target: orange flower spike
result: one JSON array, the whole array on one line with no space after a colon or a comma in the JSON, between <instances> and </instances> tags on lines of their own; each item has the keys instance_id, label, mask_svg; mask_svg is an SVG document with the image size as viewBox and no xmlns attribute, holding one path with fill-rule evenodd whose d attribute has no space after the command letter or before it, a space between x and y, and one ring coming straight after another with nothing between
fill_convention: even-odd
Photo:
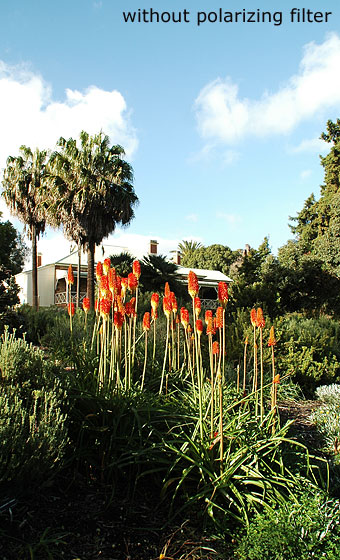
<instances>
[{"instance_id":1,"label":"orange flower spike","mask_svg":"<svg viewBox=\"0 0 340 560\"><path fill-rule=\"evenodd\" d=\"M194 306L196 319L198 319L199 316L201 312L201 301L199 297L197 295L194 299Z\"/></svg>"},{"instance_id":2,"label":"orange flower spike","mask_svg":"<svg viewBox=\"0 0 340 560\"><path fill-rule=\"evenodd\" d=\"M116 329L121 330L124 322L124 315L118 311L114 313L114 324L116 328Z\"/></svg>"},{"instance_id":3,"label":"orange flower spike","mask_svg":"<svg viewBox=\"0 0 340 560\"><path fill-rule=\"evenodd\" d=\"M135 292L138 285L138 280L134 273L129 273L128 276L128 286L129 290L133 293Z\"/></svg>"},{"instance_id":4,"label":"orange flower spike","mask_svg":"<svg viewBox=\"0 0 340 560\"><path fill-rule=\"evenodd\" d=\"M180 317L181 323L185 330L188 327L189 323L189 313L187 309L183 307L182 307L180 311Z\"/></svg>"},{"instance_id":5,"label":"orange flower spike","mask_svg":"<svg viewBox=\"0 0 340 560\"><path fill-rule=\"evenodd\" d=\"M263 315L263 311L262 308L258 308L257 313L257 315L256 324L258 328L264 328L265 324L265 320Z\"/></svg>"},{"instance_id":6,"label":"orange flower spike","mask_svg":"<svg viewBox=\"0 0 340 560\"><path fill-rule=\"evenodd\" d=\"M170 287L168 282L165 283L164 293L165 297L169 297L170 295Z\"/></svg>"},{"instance_id":7,"label":"orange flower spike","mask_svg":"<svg viewBox=\"0 0 340 560\"><path fill-rule=\"evenodd\" d=\"M214 341L212 347L212 351L213 355L218 355L220 350L219 349L219 343L218 341Z\"/></svg>"},{"instance_id":8,"label":"orange flower spike","mask_svg":"<svg viewBox=\"0 0 340 560\"><path fill-rule=\"evenodd\" d=\"M220 329L223 328L223 307L218 307L216 311L215 323L215 327L216 329Z\"/></svg>"},{"instance_id":9,"label":"orange flower spike","mask_svg":"<svg viewBox=\"0 0 340 560\"><path fill-rule=\"evenodd\" d=\"M274 326L272 326L270 330L270 334L268 344L269 347L275 346L277 344L277 340L275 339Z\"/></svg>"},{"instance_id":10,"label":"orange flower spike","mask_svg":"<svg viewBox=\"0 0 340 560\"><path fill-rule=\"evenodd\" d=\"M258 326L257 325L257 315L256 310L254 307L251 311L250 315L251 325L254 327Z\"/></svg>"},{"instance_id":11,"label":"orange flower spike","mask_svg":"<svg viewBox=\"0 0 340 560\"><path fill-rule=\"evenodd\" d=\"M139 261L137 260L136 259L133 263L132 268L133 273L137 279L138 280L139 280L141 273L141 266Z\"/></svg>"},{"instance_id":12,"label":"orange flower spike","mask_svg":"<svg viewBox=\"0 0 340 560\"><path fill-rule=\"evenodd\" d=\"M198 295L199 289L198 280L196 275L193 271L189 271L188 278L188 291L191 297L193 298L197 296Z\"/></svg>"},{"instance_id":13,"label":"orange flower spike","mask_svg":"<svg viewBox=\"0 0 340 560\"><path fill-rule=\"evenodd\" d=\"M118 275L117 274L114 280L114 294L117 296L121 296L122 290L122 280L120 276Z\"/></svg>"},{"instance_id":14,"label":"orange flower spike","mask_svg":"<svg viewBox=\"0 0 340 560\"><path fill-rule=\"evenodd\" d=\"M82 304L83 309L86 314L90 309L90 299L88 297L84 297Z\"/></svg>"},{"instance_id":15,"label":"orange flower spike","mask_svg":"<svg viewBox=\"0 0 340 560\"><path fill-rule=\"evenodd\" d=\"M99 261L96 266L96 276L97 282L99 282L101 277L103 274L103 266L101 262Z\"/></svg>"},{"instance_id":16,"label":"orange flower spike","mask_svg":"<svg viewBox=\"0 0 340 560\"><path fill-rule=\"evenodd\" d=\"M216 329L214 327L214 322L212 317L207 323L206 326L206 334L209 335L214 335L216 333Z\"/></svg>"},{"instance_id":17,"label":"orange flower spike","mask_svg":"<svg viewBox=\"0 0 340 560\"><path fill-rule=\"evenodd\" d=\"M72 316L74 316L75 312L75 307L74 303L69 303L68 306L68 314Z\"/></svg>"},{"instance_id":18,"label":"orange flower spike","mask_svg":"<svg viewBox=\"0 0 340 560\"><path fill-rule=\"evenodd\" d=\"M163 311L167 318L169 318L172 310L172 306L170 297L164 296L163 299Z\"/></svg>"},{"instance_id":19,"label":"orange flower spike","mask_svg":"<svg viewBox=\"0 0 340 560\"><path fill-rule=\"evenodd\" d=\"M106 257L103 263L103 273L106 275L108 275L108 273L111 267L111 259Z\"/></svg>"},{"instance_id":20,"label":"orange flower spike","mask_svg":"<svg viewBox=\"0 0 340 560\"><path fill-rule=\"evenodd\" d=\"M100 313L104 319L107 319L108 315L109 316L111 308L111 301L108 299L105 298L100 301L99 308Z\"/></svg>"},{"instance_id":21,"label":"orange flower spike","mask_svg":"<svg viewBox=\"0 0 340 560\"><path fill-rule=\"evenodd\" d=\"M218 299L219 301L221 306L225 309L228 301L229 296L228 295L228 286L226 282L219 282L218 287Z\"/></svg>"},{"instance_id":22,"label":"orange flower spike","mask_svg":"<svg viewBox=\"0 0 340 560\"><path fill-rule=\"evenodd\" d=\"M74 283L74 276L73 271L71 263L68 268L68 270L67 281L69 285L73 285Z\"/></svg>"},{"instance_id":23,"label":"orange flower spike","mask_svg":"<svg viewBox=\"0 0 340 560\"><path fill-rule=\"evenodd\" d=\"M280 382L280 375L279 374L275 375L275 376L273 380L274 385L275 384L279 384Z\"/></svg>"},{"instance_id":24,"label":"orange flower spike","mask_svg":"<svg viewBox=\"0 0 340 560\"><path fill-rule=\"evenodd\" d=\"M196 322L196 330L199 336L201 336L203 332L203 321L201 319L197 319Z\"/></svg>"},{"instance_id":25,"label":"orange flower spike","mask_svg":"<svg viewBox=\"0 0 340 560\"><path fill-rule=\"evenodd\" d=\"M123 315L125 314L125 308L122 302L121 296L119 295L118 294L115 301L116 305L116 311Z\"/></svg>"},{"instance_id":26,"label":"orange flower spike","mask_svg":"<svg viewBox=\"0 0 340 560\"><path fill-rule=\"evenodd\" d=\"M175 292L170 292L170 299L172 310L173 313L176 314L178 310L178 306L176 297L174 293Z\"/></svg>"},{"instance_id":27,"label":"orange flower spike","mask_svg":"<svg viewBox=\"0 0 340 560\"><path fill-rule=\"evenodd\" d=\"M149 331L150 329L150 314L149 312L145 312L143 318L143 330L145 331Z\"/></svg>"},{"instance_id":28,"label":"orange flower spike","mask_svg":"<svg viewBox=\"0 0 340 560\"><path fill-rule=\"evenodd\" d=\"M108 276L104 275L103 275L100 277L99 286L100 297L103 298L108 298L110 293Z\"/></svg>"},{"instance_id":29,"label":"orange flower spike","mask_svg":"<svg viewBox=\"0 0 340 560\"><path fill-rule=\"evenodd\" d=\"M159 294L157 293L153 293L151 297L151 307L153 311L157 311L159 303Z\"/></svg>"},{"instance_id":30,"label":"orange flower spike","mask_svg":"<svg viewBox=\"0 0 340 560\"><path fill-rule=\"evenodd\" d=\"M116 277L117 277L116 273L115 268L110 268L108 272L108 276L109 288L112 293L115 293Z\"/></svg>"},{"instance_id":31,"label":"orange flower spike","mask_svg":"<svg viewBox=\"0 0 340 560\"><path fill-rule=\"evenodd\" d=\"M176 314L175 320L176 324L180 324L181 323L180 318L178 314Z\"/></svg>"},{"instance_id":32,"label":"orange flower spike","mask_svg":"<svg viewBox=\"0 0 340 560\"><path fill-rule=\"evenodd\" d=\"M158 313L157 309L152 308L151 311L151 315L152 319L157 320L158 317Z\"/></svg>"},{"instance_id":33,"label":"orange flower spike","mask_svg":"<svg viewBox=\"0 0 340 560\"><path fill-rule=\"evenodd\" d=\"M212 321L213 317L213 313L212 310L206 310L205 315L205 321L207 325L210 321Z\"/></svg>"},{"instance_id":34,"label":"orange flower spike","mask_svg":"<svg viewBox=\"0 0 340 560\"><path fill-rule=\"evenodd\" d=\"M121 295L123 299L125 296L128 284L128 279L124 277L122 277L121 280Z\"/></svg>"},{"instance_id":35,"label":"orange flower spike","mask_svg":"<svg viewBox=\"0 0 340 560\"><path fill-rule=\"evenodd\" d=\"M190 322L187 326L187 331L190 337L190 333L191 334L193 330L191 324L190 326Z\"/></svg>"}]
</instances>

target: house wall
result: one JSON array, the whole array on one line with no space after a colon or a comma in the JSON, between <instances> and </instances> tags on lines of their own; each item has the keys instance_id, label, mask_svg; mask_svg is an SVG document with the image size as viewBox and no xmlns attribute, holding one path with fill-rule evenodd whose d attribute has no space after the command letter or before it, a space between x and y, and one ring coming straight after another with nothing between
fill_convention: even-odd
<instances>
[{"instance_id":1,"label":"house wall","mask_svg":"<svg viewBox=\"0 0 340 560\"><path fill-rule=\"evenodd\" d=\"M53 265L38 268L38 286L39 306L46 307L54 304L55 273L55 268ZM32 271L28 271L16 275L15 279L20 288L19 297L21 304L26 303L30 305L33 305L32 294Z\"/></svg>"}]
</instances>

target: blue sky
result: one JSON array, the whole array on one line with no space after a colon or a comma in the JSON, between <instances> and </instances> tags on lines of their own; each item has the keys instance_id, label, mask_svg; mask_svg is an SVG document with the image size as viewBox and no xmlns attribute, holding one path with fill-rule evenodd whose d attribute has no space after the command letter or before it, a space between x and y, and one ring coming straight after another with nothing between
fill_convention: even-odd
<instances>
[{"instance_id":1,"label":"blue sky","mask_svg":"<svg viewBox=\"0 0 340 560\"><path fill-rule=\"evenodd\" d=\"M247 243L256 248L267 234L274 252L290 238L288 215L295 215L311 192L318 196L323 177L318 154L327 152L327 146L318 139L328 119L340 118L340 9L335 1L316 1L289 3L285 0L253 2L248 1L208 2L150 0L146 3L126 0L61 0L57 2L14 0L0 3L2 30L0 38L0 168L4 168L7 155L16 155L21 144L52 149L59 136L76 136L82 128L92 133L102 130L110 135L111 140L124 146L135 173L135 190L140 200L135 219L126 231L118 231L107 242L137 248L137 252L147 252L147 239L157 238L161 253L167 253L183 239L198 239L205 245L220 243L236 249ZM282 12L282 24L267 23L196 23L197 11L216 12L260 11ZM139 9L178 13L186 8L190 13L190 23L124 23L122 13ZM316 12L332 12L327 23L290 23L289 12L295 5ZM69 246L58 232L50 232L40 243L40 249L58 258Z\"/></svg>"}]
</instances>

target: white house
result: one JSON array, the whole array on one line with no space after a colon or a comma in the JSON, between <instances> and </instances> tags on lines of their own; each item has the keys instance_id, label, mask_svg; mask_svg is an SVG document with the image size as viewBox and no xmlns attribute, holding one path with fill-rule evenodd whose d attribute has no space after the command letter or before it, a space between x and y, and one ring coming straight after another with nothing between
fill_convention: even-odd
<instances>
[{"instance_id":1,"label":"white house","mask_svg":"<svg viewBox=\"0 0 340 560\"><path fill-rule=\"evenodd\" d=\"M43 307L54 305L60 305L65 306L68 302L68 295L66 287L66 281L69 265L72 265L75 278L72 293L72 301L76 301L78 251L74 251L65 257L53 263L45 265L40 261L40 266L38 266L38 283L39 305ZM201 269L191 269L183 267L178 263L177 273L183 283L187 282L189 270L193 270L197 274L200 290L199 295L201 298L202 308L211 307L217 307L217 287L219 282L223 281L229 284L232 280L221 272ZM32 270L28 270L16 275L16 281L20 288L19 297L21 303L27 303L32 305ZM102 261L106 258L124 252L128 252L132 253L127 247L108 245L96 247L95 262ZM81 264L80 279L80 302L86 295L87 267L87 261L86 256L81 256L85 262ZM157 241L151 239L149 247L149 254L157 254ZM179 262L179 257L178 252L175 252L175 261Z\"/></svg>"}]
</instances>

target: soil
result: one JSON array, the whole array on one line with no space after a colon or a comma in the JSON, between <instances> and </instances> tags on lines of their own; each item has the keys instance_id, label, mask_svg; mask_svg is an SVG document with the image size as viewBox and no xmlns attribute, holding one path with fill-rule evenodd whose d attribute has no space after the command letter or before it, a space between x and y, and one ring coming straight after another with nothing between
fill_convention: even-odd
<instances>
[{"instance_id":1,"label":"soil","mask_svg":"<svg viewBox=\"0 0 340 560\"><path fill-rule=\"evenodd\" d=\"M0 559L5 560L60 560L161 560L219 560L227 560L233 558L230 544L202 537L201 530L192 519L181 524L175 520L168 522L169 505L161 502L150 480L137 494L127 497L125 491L116 488L112 497L112 489L94 478L69 472L55 478L51 484L47 484L30 494L17 495L9 493L9 500L15 500L1 508L5 501L0 501ZM314 401L294 402L280 402L279 411L282 424L289 420L294 420L289 434L304 443L311 449L319 449L322 444L313 424L309 419L311 412L320 404Z\"/></svg>"}]
</instances>

